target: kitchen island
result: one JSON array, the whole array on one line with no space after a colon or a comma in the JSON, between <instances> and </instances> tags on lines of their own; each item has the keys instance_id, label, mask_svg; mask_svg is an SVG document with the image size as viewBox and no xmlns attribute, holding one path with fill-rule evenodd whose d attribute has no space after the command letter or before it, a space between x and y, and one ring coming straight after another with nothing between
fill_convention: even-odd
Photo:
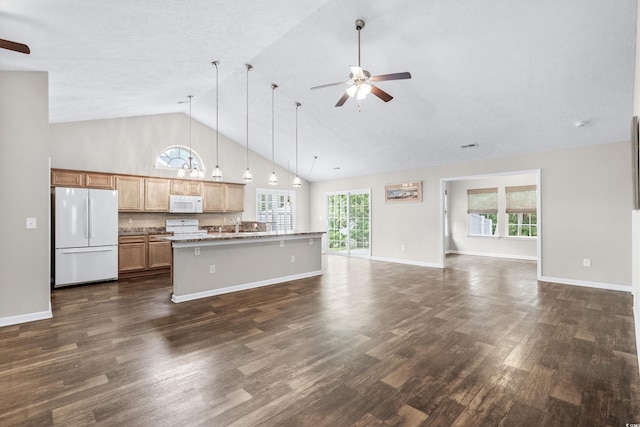
<instances>
[{"instance_id":1,"label":"kitchen island","mask_svg":"<svg viewBox=\"0 0 640 427\"><path fill-rule=\"evenodd\" d=\"M322 275L321 254L321 239L323 232L290 232L286 233L264 232L241 232L239 233L212 233L201 237L187 236L168 236L163 238L172 242L173 261L172 266L172 278L173 288L172 301L176 303L309 277Z\"/></svg>"}]
</instances>

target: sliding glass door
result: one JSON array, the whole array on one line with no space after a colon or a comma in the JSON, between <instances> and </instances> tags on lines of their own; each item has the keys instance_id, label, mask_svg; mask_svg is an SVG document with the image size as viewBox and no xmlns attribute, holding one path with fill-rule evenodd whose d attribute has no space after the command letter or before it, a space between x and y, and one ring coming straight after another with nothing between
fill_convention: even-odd
<instances>
[{"instance_id":1,"label":"sliding glass door","mask_svg":"<svg viewBox=\"0 0 640 427\"><path fill-rule=\"evenodd\" d=\"M327 253L363 256L367 257L371 255L370 246L370 189L344 192L327 193L326 199L327 213Z\"/></svg>"}]
</instances>

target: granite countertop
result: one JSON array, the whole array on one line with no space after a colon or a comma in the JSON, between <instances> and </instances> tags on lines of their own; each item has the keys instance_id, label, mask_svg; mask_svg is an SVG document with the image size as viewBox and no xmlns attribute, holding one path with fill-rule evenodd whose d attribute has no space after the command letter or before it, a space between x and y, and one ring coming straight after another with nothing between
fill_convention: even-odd
<instances>
[{"instance_id":1,"label":"granite countertop","mask_svg":"<svg viewBox=\"0 0 640 427\"><path fill-rule=\"evenodd\" d=\"M121 236L147 235L170 235L173 233L167 233L165 227L119 227L118 231L118 235Z\"/></svg>"},{"instance_id":2,"label":"granite countertop","mask_svg":"<svg viewBox=\"0 0 640 427\"><path fill-rule=\"evenodd\" d=\"M220 240L254 239L259 238L280 237L313 235L322 234L326 231L295 231L293 232L242 232L236 233L232 232L214 233L210 233L205 236L196 237L192 236L177 236L168 235L162 238L169 241L184 243L191 242L198 242Z\"/></svg>"}]
</instances>

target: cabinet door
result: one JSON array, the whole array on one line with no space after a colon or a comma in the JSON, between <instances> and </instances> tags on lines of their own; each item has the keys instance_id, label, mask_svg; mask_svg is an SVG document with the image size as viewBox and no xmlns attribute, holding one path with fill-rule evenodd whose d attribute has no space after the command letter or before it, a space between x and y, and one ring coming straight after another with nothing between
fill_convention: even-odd
<instances>
[{"instance_id":1,"label":"cabinet door","mask_svg":"<svg viewBox=\"0 0 640 427\"><path fill-rule=\"evenodd\" d=\"M116 179L116 188L118 191L118 207L119 211L135 211L139 212L144 211L144 179L139 177L118 176Z\"/></svg>"},{"instance_id":2,"label":"cabinet door","mask_svg":"<svg viewBox=\"0 0 640 427\"><path fill-rule=\"evenodd\" d=\"M85 173L85 186L89 188L105 189L109 189L111 190L116 189L114 176L113 175L98 173Z\"/></svg>"},{"instance_id":3,"label":"cabinet door","mask_svg":"<svg viewBox=\"0 0 640 427\"><path fill-rule=\"evenodd\" d=\"M145 193L144 210L154 212L169 212L169 180L161 178L145 178Z\"/></svg>"},{"instance_id":4,"label":"cabinet door","mask_svg":"<svg viewBox=\"0 0 640 427\"><path fill-rule=\"evenodd\" d=\"M85 183L84 182L84 173L76 171L71 171L57 170L51 169L51 186L74 187L83 187Z\"/></svg>"},{"instance_id":5,"label":"cabinet door","mask_svg":"<svg viewBox=\"0 0 640 427\"><path fill-rule=\"evenodd\" d=\"M225 184L204 182L203 185L203 212L223 212L225 208L225 201L226 197Z\"/></svg>"},{"instance_id":6,"label":"cabinet door","mask_svg":"<svg viewBox=\"0 0 640 427\"><path fill-rule=\"evenodd\" d=\"M244 209L244 185L226 184L226 211L231 212L242 212Z\"/></svg>"},{"instance_id":7,"label":"cabinet door","mask_svg":"<svg viewBox=\"0 0 640 427\"><path fill-rule=\"evenodd\" d=\"M156 240L155 236L149 236L148 251L148 269L165 268L170 267L172 263L172 253L171 242Z\"/></svg>"},{"instance_id":8,"label":"cabinet door","mask_svg":"<svg viewBox=\"0 0 640 427\"><path fill-rule=\"evenodd\" d=\"M119 256L118 270L120 273L145 270L147 262L146 243L145 236L121 236L119 239L118 258Z\"/></svg>"},{"instance_id":9,"label":"cabinet door","mask_svg":"<svg viewBox=\"0 0 640 427\"><path fill-rule=\"evenodd\" d=\"M183 195L202 196L202 181L181 180L177 179L172 179L170 182L170 194L175 195Z\"/></svg>"}]
</instances>

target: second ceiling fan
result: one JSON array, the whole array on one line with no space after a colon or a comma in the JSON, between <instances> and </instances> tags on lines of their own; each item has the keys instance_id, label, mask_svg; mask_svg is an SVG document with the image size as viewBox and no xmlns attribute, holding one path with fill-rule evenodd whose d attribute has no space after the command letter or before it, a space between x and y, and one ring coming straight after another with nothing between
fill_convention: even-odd
<instances>
[{"instance_id":1,"label":"second ceiling fan","mask_svg":"<svg viewBox=\"0 0 640 427\"><path fill-rule=\"evenodd\" d=\"M412 75L408 72L404 72L371 76L370 72L362 68L360 62L360 32L365 25L364 20L359 19L354 22L358 33L358 65L350 67L349 81L334 83L312 87L311 90L339 85L351 85L338 101L335 106L340 107L346 102L348 98L355 96L358 100L364 99L370 92L385 102L389 102L393 97L373 84L373 83L382 81L406 79L410 79Z\"/></svg>"}]
</instances>

